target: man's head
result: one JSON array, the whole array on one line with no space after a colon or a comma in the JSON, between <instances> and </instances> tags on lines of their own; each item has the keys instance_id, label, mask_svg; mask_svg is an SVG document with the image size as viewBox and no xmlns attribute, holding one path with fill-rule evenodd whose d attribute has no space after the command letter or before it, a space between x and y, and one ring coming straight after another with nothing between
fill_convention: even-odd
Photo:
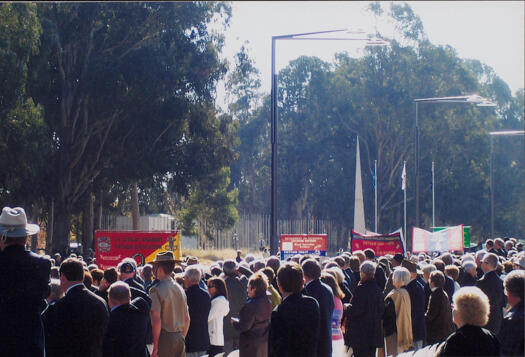
<instances>
[{"instance_id":1,"label":"man's head","mask_svg":"<svg viewBox=\"0 0 525 357\"><path fill-rule=\"evenodd\" d=\"M62 290L65 292L71 286L76 284L83 283L84 277L84 271L82 263L78 259L74 258L68 258L62 262L59 272Z\"/></svg>"},{"instance_id":2,"label":"man's head","mask_svg":"<svg viewBox=\"0 0 525 357\"><path fill-rule=\"evenodd\" d=\"M431 289L432 288L443 288L445 283L445 278L444 274L440 271L436 270L432 272L431 271L429 280Z\"/></svg>"},{"instance_id":3,"label":"man's head","mask_svg":"<svg viewBox=\"0 0 525 357\"><path fill-rule=\"evenodd\" d=\"M359 250L354 252L353 251L353 255L358 257L358 258L360 262L361 265L366 259L366 257L364 253L362 252L364 251Z\"/></svg>"},{"instance_id":4,"label":"man's head","mask_svg":"<svg viewBox=\"0 0 525 357\"><path fill-rule=\"evenodd\" d=\"M453 263L453 259L452 255L448 252L444 252L440 257L442 261L443 261L445 265L452 265Z\"/></svg>"},{"instance_id":5,"label":"man's head","mask_svg":"<svg viewBox=\"0 0 525 357\"><path fill-rule=\"evenodd\" d=\"M151 264L147 264L145 265L144 265L141 271L141 274L144 279L144 280L148 282L152 280L153 274L153 268Z\"/></svg>"},{"instance_id":6,"label":"man's head","mask_svg":"<svg viewBox=\"0 0 525 357\"><path fill-rule=\"evenodd\" d=\"M155 258L151 263L153 268L153 272L155 276L159 279L163 279L171 276L171 274L174 270L176 262L173 255L173 252L169 251L162 251L157 254Z\"/></svg>"},{"instance_id":7,"label":"man's head","mask_svg":"<svg viewBox=\"0 0 525 357\"><path fill-rule=\"evenodd\" d=\"M224 261L223 266L223 271L226 276L233 276L235 275L237 271L237 266L238 268L236 261L232 259L228 259Z\"/></svg>"},{"instance_id":8,"label":"man's head","mask_svg":"<svg viewBox=\"0 0 525 357\"><path fill-rule=\"evenodd\" d=\"M198 265L191 265L193 266L189 266L185 269L184 276L184 284L186 288L199 284L199 282L201 278L201 271Z\"/></svg>"},{"instance_id":9,"label":"man's head","mask_svg":"<svg viewBox=\"0 0 525 357\"><path fill-rule=\"evenodd\" d=\"M484 272L488 272L496 270L498 266L498 257L496 254L492 253L487 253L483 258L481 267L483 271Z\"/></svg>"},{"instance_id":10,"label":"man's head","mask_svg":"<svg viewBox=\"0 0 525 357\"><path fill-rule=\"evenodd\" d=\"M477 267L481 267L481 263L486 252L482 250L478 251L477 250L475 257L475 261L477 265Z\"/></svg>"},{"instance_id":11,"label":"man's head","mask_svg":"<svg viewBox=\"0 0 525 357\"><path fill-rule=\"evenodd\" d=\"M407 269L410 274L410 280L412 280L416 278L418 273L418 266L416 263L406 259L402 261L401 265L402 267Z\"/></svg>"},{"instance_id":12,"label":"man's head","mask_svg":"<svg viewBox=\"0 0 525 357\"><path fill-rule=\"evenodd\" d=\"M375 275L376 267L376 263L369 261L364 261L360 266L360 274L361 280L362 282L374 279Z\"/></svg>"},{"instance_id":13,"label":"man's head","mask_svg":"<svg viewBox=\"0 0 525 357\"><path fill-rule=\"evenodd\" d=\"M119 263L117 267L120 274L120 279L124 281L130 278L131 278L135 277L137 269L137 265L135 260L131 258L125 258Z\"/></svg>"},{"instance_id":14,"label":"man's head","mask_svg":"<svg viewBox=\"0 0 525 357\"><path fill-rule=\"evenodd\" d=\"M116 306L129 304L131 299L131 294L130 289L128 284L122 281L117 281L110 286L108 292L108 302L110 309Z\"/></svg>"},{"instance_id":15,"label":"man's head","mask_svg":"<svg viewBox=\"0 0 525 357\"><path fill-rule=\"evenodd\" d=\"M279 289L283 295L289 294L298 293L303 289L304 281L304 276L303 271L300 265L294 262L285 262L279 269L277 273L277 280Z\"/></svg>"},{"instance_id":16,"label":"man's head","mask_svg":"<svg viewBox=\"0 0 525 357\"><path fill-rule=\"evenodd\" d=\"M275 274L276 274L279 268L281 263L279 258L276 256L269 256L266 262L266 266L272 268Z\"/></svg>"},{"instance_id":17,"label":"man's head","mask_svg":"<svg viewBox=\"0 0 525 357\"><path fill-rule=\"evenodd\" d=\"M321 267L319 263L314 259L306 259L302 264L302 269L304 273L304 276L306 281L319 279L321 275Z\"/></svg>"},{"instance_id":18,"label":"man's head","mask_svg":"<svg viewBox=\"0 0 525 357\"><path fill-rule=\"evenodd\" d=\"M28 224L26 214L24 209L20 207L12 208L8 207L4 207L0 216L0 247L2 251L6 246L17 245L26 245L27 237L31 235L37 234L40 230L39 226L35 224Z\"/></svg>"},{"instance_id":19,"label":"man's head","mask_svg":"<svg viewBox=\"0 0 525 357\"><path fill-rule=\"evenodd\" d=\"M485 248L487 251L493 248L494 246L494 241L491 239L487 239L485 243Z\"/></svg>"},{"instance_id":20,"label":"man's head","mask_svg":"<svg viewBox=\"0 0 525 357\"><path fill-rule=\"evenodd\" d=\"M403 261L404 258L402 254L398 253L396 253L391 260L392 267L396 267L401 265Z\"/></svg>"},{"instance_id":21,"label":"man's head","mask_svg":"<svg viewBox=\"0 0 525 357\"><path fill-rule=\"evenodd\" d=\"M514 246L514 242L511 240L507 240L505 243L505 250L511 250Z\"/></svg>"},{"instance_id":22,"label":"man's head","mask_svg":"<svg viewBox=\"0 0 525 357\"><path fill-rule=\"evenodd\" d=\"M511 272L506 276L504 281L505 293L507 296L509 305L513 307L518 303L524 299L525 275L525 270L516 270Z\"/></svg>"},{"instance_id":23,"label":"man's head","mask_svg":"<svg viewBox=\"0 0 525 357\"><path fill-rule=\"evenodd\" d=\"M494 241L494 248L497 250L502 249L504 246L504 240L501 238L496 238Z\"/></svg>"},{"instance_id":24,"label":"man's head","mask_svg":"<svg viewBox=\"0 0 525 357\"><path fill-rule=\"evenodd\" d=\"M476 267L477 267L475 262L468 260L462 264L465 273L469 274L473 277L475 277L477 276Z\"/></svg>"},{"instance_id":25,"label":"man's head","mask_svg":"<svg viewBox=\"0 0 525 357\"><path fill-rule=\"evenodd\" d=\"M374 261L375 259L375 253L373 249L369 248L368 248L364 250L364 254L367 260Z\"/></svg>"}]
</instances>

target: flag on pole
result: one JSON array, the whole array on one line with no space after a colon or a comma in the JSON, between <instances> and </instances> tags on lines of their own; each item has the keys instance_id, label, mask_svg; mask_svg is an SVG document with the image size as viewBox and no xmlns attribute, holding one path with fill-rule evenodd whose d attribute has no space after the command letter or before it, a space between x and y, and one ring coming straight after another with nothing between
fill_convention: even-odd
<instances>
[{"instance_id":1,"label":"flag on pole","mask_svg":"<svg viewBox=\"0 0 525 357\"><path fill-rule=\"evenodd\" d=\"M405 191L406 189L406 164L404 161L404 164L402 174L401 176L402 180L402 190Z\"/></svg>"}]
</instances>

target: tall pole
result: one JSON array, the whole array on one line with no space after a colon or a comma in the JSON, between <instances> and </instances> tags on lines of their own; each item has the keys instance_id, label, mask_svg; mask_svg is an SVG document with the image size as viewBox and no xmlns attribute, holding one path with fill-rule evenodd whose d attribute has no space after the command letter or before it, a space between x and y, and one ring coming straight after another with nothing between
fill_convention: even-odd
<instances>
[{"instance_id":1,"label":"tall pole","mask_svg":"<svg viewBox=\"0 0 525 357\"><path fill-rule=\"evenodd\" d=\"M419 228L419 217L420 219L419 210L419 137L418 114L418 102L415 102L415 174L416 178L415 183L415 207L416 213L415 222L415 226Z\"/></svg>"},{"instance_id":2,"label":"tall pole","mask_svg":"<svg viewBox=\"0 0 525 357\"><path fill-rule=\"evenodd\" d=\"M271 149L272 153L271 162L271 216L270 239L270 254L273 255L277 254L278 239L277 234L277 84L278 80L275 68L275 49L276 39L272 36L272 52L271 69L272 73L271 90Z\"/></svg>"},{"instance_id":3,"label":"tall pole","mask_svg":"<svg viewBox=\"0 0 525 357\"><path fill-rule=\"evenodd\" d=\"M493 239L494 237L494 188L493 183L494 185L493 178L493 160L494 162L493 155L493 135L490 135L490 216L491 234L490 238Z\"/></svg>"},{"instance_id":4,"label":"tall pole","mask_svg":"<svg viewBox=\"0 0 525 357\"><path fill-rule=\"evenodd\" d=\"M435 226L435 179L434 172L435 174L434 167L434 161L432 161L432 223L433 229Z\"/></svg>"},{"instance_id":5,"label":"tall pole","mask_svg":"<svg viewBox=\"0 0 525 357\"><path fill-rule=\"evenodd\" d=\"M377 160L374 160L374 179L375 199L375 228L374 232L378 233L378 223L377 204L377 193L378 189L377 184L378 184L377 175Z\"/></svg>"},{"instance_id":6,"label":"tall pole","mask_svg":"<svg viewBox=\"0 0 525 357\"><path fill-rule=\"evenodd\" d=\"M405 183L403 191L404 193L404 232L405 248L407 247L407 243L406 245L407 239L407 231L406 233L407 228L407 224L406 203L406 176L405 178ZM404 173L405 171L406 165L406 161L404 161Z\"/></svg>"}]
</instances>

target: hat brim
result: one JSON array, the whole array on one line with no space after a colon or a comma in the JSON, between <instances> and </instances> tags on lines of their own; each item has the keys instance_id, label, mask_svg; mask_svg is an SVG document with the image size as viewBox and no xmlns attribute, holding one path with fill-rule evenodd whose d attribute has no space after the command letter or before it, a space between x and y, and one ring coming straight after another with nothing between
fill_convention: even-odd
<instances>
[{"instance_id":1,"label":"hat brim","mask_svg":"<svg viewBox=\"0 0 525 357\"><path fill-rule=\"evenodd\" d=\"M0 226L0 235L8 237L23 237L32 235L36 234L40 231L40 227L38 225L34 224L27 224L25 228L23 227L15 228L7 226Z\"/></svg>"},{"instance_id":2,"label":"hat brim","mask_svg":"<svg viewBox=\"0 0 525 357\"><path fill-rule=\"evenodd\" d=\"M172 260L164 260L152 261L148 264L156 264L164 262L174 262L179 264L183 262L180 260L174 259Z\"/></svg>"}]
</instances>

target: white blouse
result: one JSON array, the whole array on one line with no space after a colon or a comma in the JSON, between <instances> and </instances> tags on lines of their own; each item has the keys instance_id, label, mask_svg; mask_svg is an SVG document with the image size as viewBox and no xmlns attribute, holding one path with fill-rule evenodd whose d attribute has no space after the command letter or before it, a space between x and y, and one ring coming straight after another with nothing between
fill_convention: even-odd
<instances>
[{"instance_id":1,"label":"white blouse","mask_svg":"<svg viewBox=\"0 0 525 357\"><path fill-rule=\"evenodd\" d=\"M219 296L211 300L211 307L208 318L208 329L210 340L210 344L216 346L224 346L223 319L229 312L229 303L227 299L223 296Z\"/></svg>"}]
</instances>

